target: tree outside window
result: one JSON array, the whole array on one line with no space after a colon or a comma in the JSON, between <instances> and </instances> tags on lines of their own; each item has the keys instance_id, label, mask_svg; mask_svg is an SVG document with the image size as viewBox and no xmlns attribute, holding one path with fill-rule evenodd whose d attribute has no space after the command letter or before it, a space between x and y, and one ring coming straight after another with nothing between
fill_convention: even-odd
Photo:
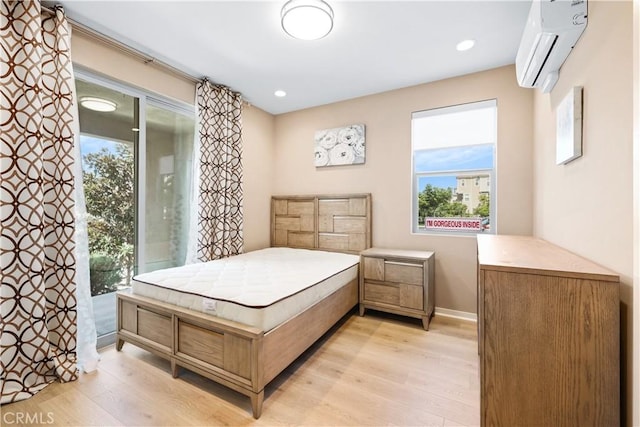
<instances>
[{"instance_id":1,"label":"tree outside window","mask_svg":"<svg viewBox=\"0 0 640 427\"><path fill-rule=\"evenodd\" d=\"M90 152L83 155L83 183L88 219L88 229L92 296L114 292L119 285L128 286L132 277L135 259L134 254L135 232L134 185L134 156L132 146L127 143L82 136L81 141Z\"/></svg>"}]
</instances>

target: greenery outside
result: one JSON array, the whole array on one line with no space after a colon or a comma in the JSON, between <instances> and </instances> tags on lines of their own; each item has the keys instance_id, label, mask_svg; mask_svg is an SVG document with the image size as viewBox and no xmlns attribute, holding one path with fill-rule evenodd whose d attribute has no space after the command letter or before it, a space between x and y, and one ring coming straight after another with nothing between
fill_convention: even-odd
<instances>
[{"instance_id":1,"label":"greenery outside","mask_svg":"<svg viewBox=\"0 0 640 427\"><path fill-rule=\"evenodd\" d=\"M90 255L90 274L91 294L94 296L114 292L117 288L118 284L122 281L122 275L121 268L117 261L108 255L99 253Z\"/></svg>"},{"instance_id":2,"label":"greenery outside","mask_svg":"<svg viewBox=\"0 0 640 427\"><path fill-rule=\"evenodd\" d=\"M116 143L114 152L106 148L83 156L83 182L88 218L88 229L92 296L115 291L120 284L129 285L133 272L135 259L134 254L135 229L134 188L134 159L132 147L125 143Z\"/></svg>"},{"instance_id":3,"label":"greenery outside","mask_svg":"<svg viewBox=\"0 0 640 427\"><path fill-rule=\"evenodd\" d=\"M418 208L419 224L424 226L424 219L428 217L479 217L488 220L490 212L490 194L484 193L479 195L479 204L470 212L466 205L460 201L454 200L455 188L442 188L427 184L423 190L418 195Z\"/></svg>"}]
</instances>

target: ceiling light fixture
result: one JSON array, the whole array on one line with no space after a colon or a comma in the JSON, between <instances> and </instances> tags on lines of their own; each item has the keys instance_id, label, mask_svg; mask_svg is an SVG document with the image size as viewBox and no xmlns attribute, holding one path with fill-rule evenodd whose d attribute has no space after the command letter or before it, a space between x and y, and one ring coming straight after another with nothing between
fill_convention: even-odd
<instances>
[{"instance_id":1,"label":"ceiling light fixture","mask_svg":"<svg viewBox=\"0 0 640 427\"><path fill-rule=\"evenodd\" d=\"M283 90L276 90L274 93L275 96L278 97L284 97L286 96L286 92Z\"/></svg>"},{"instance_id":2,"label":"ceiling light fixture","mask_svg":"<svg viewBox=\"0 0 640 427\"><path fill-rule=\"evenodd\" d=\"M456 49L459 51L465 51L471 49L475 44L475 40L471 39L467 39L460 42L456 45Z\"/></svg>"},{"instance_id":3,"label":"ceiling light fixture","mask_svg":"<svg viewBox=\"0 0 640 427\"><path fill-rule=\"evenodd\" d=\"M116 103L105 99L94 97L80 97L80 104L84 107L91 110L101 112L111 112L116 110Z\"/></svg>"},{"instance_id":4,"label":"ceiling light fixture","mask_svg":"<svg viewBox=\"0 0 640 427\"><path fill-rule=\"evenodd\" d=\"M282 6L281 15L281 24L284 31L292 37L303 40L313 40L320 39L329 34L333 27L333 22L334 14L332 9L324 0L290 0Z\"/></svg>"}]
</instances>

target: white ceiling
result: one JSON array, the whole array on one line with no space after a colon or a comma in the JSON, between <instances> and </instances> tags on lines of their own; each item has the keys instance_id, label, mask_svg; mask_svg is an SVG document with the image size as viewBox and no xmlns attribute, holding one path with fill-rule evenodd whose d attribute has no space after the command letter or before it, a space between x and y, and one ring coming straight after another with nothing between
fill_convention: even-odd
<instances>
[{"instance_id":1,"label":"white ceiling","mask_svg":"<svg viewBox=\"0 0 640 427\"><path fill-rule=\"evenodd\" d=\"M335 14L333 31L325 38L314 41L296 40L285 34L280 25L280 10L285 1L135 1L59 0L70 18L137 49L196 77L208 77L213 82L226 85L242 93L247 101L272 114L277 114L493 68L513 63L531 0L473 1L348 1L328 0ZM455 45L468 37L476 40L476 46L468 52L456 52ZM287 96L279 99L273 95L276 89L286 90Z\"/></svg>"}]
</instances>

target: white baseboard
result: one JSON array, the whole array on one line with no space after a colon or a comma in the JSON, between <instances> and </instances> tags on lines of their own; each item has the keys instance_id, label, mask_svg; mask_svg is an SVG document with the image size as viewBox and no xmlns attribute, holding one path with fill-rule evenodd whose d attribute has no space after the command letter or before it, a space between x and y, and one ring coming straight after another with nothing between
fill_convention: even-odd
<instances>
[{"instance_id":1,"label":"white baseboard","mask_svg":"<svg viewBox=\"0 0 640 427\"><path fill-rule=\"evenodd\" d=\"M439 307L435 307L435 315L438 316L448 317L460 319L475 322L477 322L477 314L475 313L466 312Z\"/></svg>"}]
</instances>

